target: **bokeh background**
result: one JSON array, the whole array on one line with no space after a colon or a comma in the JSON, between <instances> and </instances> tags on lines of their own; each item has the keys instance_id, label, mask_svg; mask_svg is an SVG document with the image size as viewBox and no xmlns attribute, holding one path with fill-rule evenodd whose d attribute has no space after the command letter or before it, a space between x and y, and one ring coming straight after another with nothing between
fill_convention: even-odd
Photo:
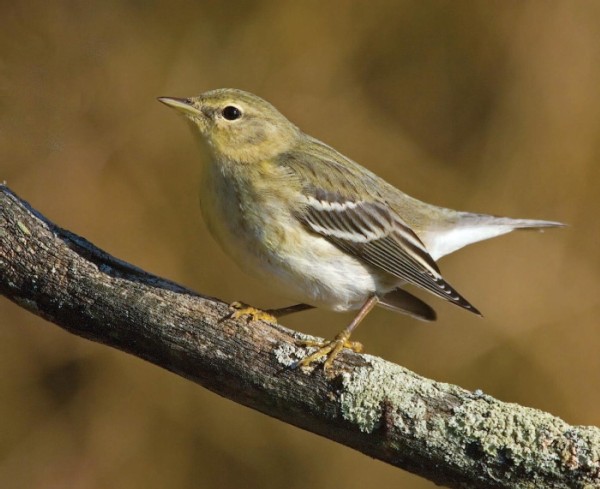
<instances>
[{"instance_id":1,"label":"bokeh background","mask_svg":"<svg viewBox=\"0 0 600 489\"><path fill-rule=\"evenodd\" d=\"M196 186L201 166L200 155L184 121L154 99L160 95L187 96L218 87L240 87L265 97L307 132L332 145L413 196L447 207L504 215L565 221L571 227L544 233L517 233L473 246L442 260L445 276L486 315L483 320L433 298L440 320L432 326L381 310L371 314L356 334L369 350L426 376L552 412L573 424L600 424L600 225L600 3L595 1L522 1L466 2L413 0L360 2L204 1L3 1L0 20L0 178L48 217L124 260L207 294L266 307L282 306L288 302L241 273L212 241L200 219ZM431 483L336 444L237 405L143 361L70 335L2 298L0 302L0 488L179 488L434 487ZM332 336L350 317L316 310L293 317L283 323L314 335Z\"/></svg>"}]
</instances>

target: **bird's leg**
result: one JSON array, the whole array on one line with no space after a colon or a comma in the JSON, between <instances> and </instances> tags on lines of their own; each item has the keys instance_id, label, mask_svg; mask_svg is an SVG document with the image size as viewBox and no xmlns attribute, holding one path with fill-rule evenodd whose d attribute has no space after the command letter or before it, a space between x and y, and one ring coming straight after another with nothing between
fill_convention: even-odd
<instances>
[{"instance_id":1,"label":"bird's leg","mask_svg":"<svg viewBox=\"0 0 600 489\"><path fill-rule=\"evenodd\" d=\"M276 309L261 310L237 301L230 304L230 308L234 310L232 312L228 317L234 319L244 316L248 316L250 321L258 320L262 320L273 323L276 323L278 318L290 314L310 309L315 307L307 304L298 304L282 308Z\"/></svg>"},{"instance_id":2,"label":"bird's leg","mask_svg":"<svg viewBox=\"0 0 600 489\"><path fill-rule=\"evenodd\" d=\"M321 342L311 341L298 341L297 343L304 346L315 346L319 348L316 352L306 357L298 363L298 366L308 366L323 357L327 357L323 367L326 372L331 368L333 362L343 348L348 348L356 352L362 351L363 345L358 342L353 342L349 340L353 331L378 302L378 298L372 295L361 308L351 323L337 335L334 339Z\"/></svg>"}]
</instances>

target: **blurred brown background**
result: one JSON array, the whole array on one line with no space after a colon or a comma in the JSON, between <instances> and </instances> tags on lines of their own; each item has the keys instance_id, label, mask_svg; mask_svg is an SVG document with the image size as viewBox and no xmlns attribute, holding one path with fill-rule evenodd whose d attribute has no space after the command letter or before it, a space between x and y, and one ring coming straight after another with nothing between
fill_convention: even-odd
<instances>
[{"instance_id":1,"label":"blurred brown background","mask_svg":"<svg viewBox=\"0 0 600 489\"><path fill-rule=\"evenodd\" d=\"M287 302L240 272L212 241L200 220L196 191L201 159L186 123L154 99L161 95L186 96L219 87L237 87L262 95L310 134L329 143L415 197L449 207L511 216L562 220L571 227L544 233L517 233L470 247L442 261L444 275L486 315L483 320L430 297L439 312L439 322L430 326L383 310L372 313L356 334L370 352L399 363L423 375L552 412L571 423L600 425L600 286L600 165L600 3L593 1L452 2L448 1L300 2L139 1L49 2L3 2L0 20L0 179L51 219L123 259L204 293L272 308ZM434 485L360 454L237 405L143 361L72 336L2 299L0 303L0 488L219 488L394 487L429 488ZM323 336L333 336L350 317L316 310L283 321L291 327Z\"/></svg>"}]
</instances>

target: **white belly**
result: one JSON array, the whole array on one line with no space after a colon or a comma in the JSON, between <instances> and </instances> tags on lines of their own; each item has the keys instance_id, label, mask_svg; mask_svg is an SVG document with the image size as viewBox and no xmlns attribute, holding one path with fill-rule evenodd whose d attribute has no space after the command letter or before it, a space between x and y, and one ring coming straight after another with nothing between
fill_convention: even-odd
<instances>
[{"instance_id":1,"label":"white belly","mask_svg":"<svg viewBox=\"0 0 600 489\"><path fill-rule=\"evenodd\" d=\"M277 195L262 195L260 208L244 204L246 200L239 189L215 168L205 176L201 191L201 202L204 218L211 232L224 249L244 271L263 279L279 293L295 301L339 311L359 309L374 292L384 293L394 288L394 284L382 274L375 271L358 260L341 251L322 237L308 232L297 219L285 211Z\"/></svg>"}]
</instances>

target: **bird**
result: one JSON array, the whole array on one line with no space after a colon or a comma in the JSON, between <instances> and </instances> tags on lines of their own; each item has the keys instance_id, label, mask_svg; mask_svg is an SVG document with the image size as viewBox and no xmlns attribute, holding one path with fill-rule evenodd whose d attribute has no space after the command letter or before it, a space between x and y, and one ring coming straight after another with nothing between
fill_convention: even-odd
<instances>
[{"instance_id":1,"label":"bird","mask_svg":"<svg viewBox=\"0 0 600 489\"><path fill-rule=\"evenodd\" d=\"M232 316L275 321L284 315L317 307L340 312L358 311L351 322L331 340L299 342L304 346L317 348L296 364L307 368L323 360L323 369L328 372L344 347L360 353L363 345L350 339L352 332L376 305L426 321L434 321L437 315L431 306L405 289L407 285L415 286L477 315L482 314L443 277L437 262L440 258L465 246L519 229L540 229L564 226L561 222L527 219L516 219L454 210L426 203L411 197L330 146L305 133L267 101L251 93L237 89L224 88L208 91L192 98L159 97L158 100L184 116L205 153L200 189L201 212L209 230L223 248L243 270L274 285L277 290L298 303L292 306L264 311L239 302L234 303Z\"/></svg>"}]
</instances>

